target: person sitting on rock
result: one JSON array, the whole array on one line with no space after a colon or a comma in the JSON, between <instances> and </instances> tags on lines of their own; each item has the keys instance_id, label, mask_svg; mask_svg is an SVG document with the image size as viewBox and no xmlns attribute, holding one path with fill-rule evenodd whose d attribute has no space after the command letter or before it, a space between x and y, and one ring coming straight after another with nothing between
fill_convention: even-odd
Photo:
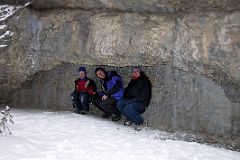
<instances>
[{"instance_id":1,"label":"person sitting on rock","mask_svg":"<svg viewBox=\"0 0 240 160\"><path fill-rule=\"evenodd\" d=\"M96 75L100 80L101 85L101 89L102 91L97 94L96 93L93 99L92 98L92 103L105 114L102 115L102 118L108 118L114 115L113 119L111 120L115 122L121 119L121 113L116 107L116 102L123 96L124 90L122 79L122 77L115 71L110 71L106 72L104 69L99 67L95 69L95 73Z\"/></svg>"},{"instance_id":2,"label":"person sitting on rock","mask_svg":"<svg viewBox=\"0 0 240 160\"><path fill-rule=\"evenodd\" d=\"M136 130L141 130L146 124L144 120L140 114L144 113L147 107L149 106L152 94L151 93L152 87L150 79L146 75L139 67L134 67L132 75L132 78L129 83L124 92L124 97L117 102L117 107L121 112L127 119L123 124L128 126L132 124L133 121L136 125Z\"/></svg>"},{"instance_id":3,"label":"person sitting on rock","mask_svg":"<svg viewBox=\"0 0 240 160\"><path fill-rule=\"evenodd\" d=\"M76 81L75 79L75 88L74 92L71 93L72 102L73 106L75 109L75 113L84 115L88 113L89 109L89 102L90 96L92 96L96 91L96 86L95 82L91 79L87 77L86 68L84 67L80 67L78 71L79 71L79 77Z\"/></svg>"}]
</instances>

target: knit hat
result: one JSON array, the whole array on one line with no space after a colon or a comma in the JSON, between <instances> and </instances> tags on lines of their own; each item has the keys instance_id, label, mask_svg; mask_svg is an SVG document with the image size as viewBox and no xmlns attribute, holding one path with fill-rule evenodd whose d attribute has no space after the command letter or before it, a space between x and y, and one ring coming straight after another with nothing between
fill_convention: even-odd
<instances>
[{"instance_id":1,"label":"knit hat","mask_svg":"<svg viewBox=\"0 0 240 160\"><path fill-rule=\"evenodd\" d=\"M79 67L79 68L78 72L82 71L86 73L86 68L84 67Z\"/></svg>"}]
</instances>

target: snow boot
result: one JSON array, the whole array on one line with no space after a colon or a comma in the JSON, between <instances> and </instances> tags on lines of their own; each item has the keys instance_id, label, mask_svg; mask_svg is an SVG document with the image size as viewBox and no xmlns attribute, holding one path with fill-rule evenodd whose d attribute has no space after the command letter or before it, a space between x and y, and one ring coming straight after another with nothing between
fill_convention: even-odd
<instances>
[{"instance_id":1,"label":"snow boot","mask_svg":"<svg viewBox=\"0 0 240 160\"><path fill-rule=\"evenodd\" d=\"M87 111L83 110L81 110L80 113L82 115L86 115L87 113Z\"/></svg>"},{"instance_id":2,"label":"snow boot","mask_svg":"<svg viewBox=\"0 0 240 160\"><path fill-rule=\"evenodd\" d=\"M135 127L136 132L137 131L142 131L140 130L146 129L146 128L148 124L145 122L141 123L143 124L137 124Z\"/></svg>"},{"instance_id":3,"label":"snow boot","mask_svg":"<svg viewBox=\"0 0 240 160\"><path fill-rule=\"evenodd\" d=\"M130 120L125 120L124 123L125 126L131 126L133 122Z\"/></svg>"},{"instance_id":4,"label":"snow boot","mask_svg":"<svg viewBox=\"0 0 240 160\"><path fill-rule=\"evenodd\" d=\"M118 121L122 118L121 114L119 115L115 115L112 119L113 122L117 122Z\"/></svg>"},{"instance_id":5,"label":"snow boot","mask_svg":"<svg viewBox=\"0 0 240 160\"><path fill-rule=\"evenodd\" d=\"M81 111L78 107L74 109L76 110L74 111L76 114L80 114L80 110Z\"/></svg>"}]
</instances>

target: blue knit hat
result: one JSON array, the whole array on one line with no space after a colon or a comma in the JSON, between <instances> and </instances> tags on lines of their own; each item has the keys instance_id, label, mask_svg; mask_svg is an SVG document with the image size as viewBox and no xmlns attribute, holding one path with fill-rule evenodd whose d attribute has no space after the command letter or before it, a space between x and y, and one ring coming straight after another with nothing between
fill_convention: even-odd
<instances>
[{"instance_id":1,"label":"blue knit hat","mask_svg":"<svg viewBox=\"0 0 240 160\"><path fill-rule=\"evenodd\" d=\"M78 72L82 71L86 73L86 68L84 67L79 67L79 68Z\"/></svg>"}]
</instances>

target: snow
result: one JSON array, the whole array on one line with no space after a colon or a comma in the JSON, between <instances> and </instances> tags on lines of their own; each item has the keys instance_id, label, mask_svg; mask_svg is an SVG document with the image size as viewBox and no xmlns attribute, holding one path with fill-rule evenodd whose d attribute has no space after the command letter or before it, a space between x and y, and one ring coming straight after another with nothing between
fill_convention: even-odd
<instances>
[{"instance_id":1,"label":"snow","mask_svg":"<svg viewBox=\"0 0 240 160\"><path fill-rule=\"evenodd\" d=\"M8 46L6 45L1 45L0 43L0 48L3 48Z\"/></svg>"},{"instance_id":2,"label":"snow","mask_svg":"<svg viewBox=\"0 0 240 160\"><path fill-rule=\"evenodd\" d=\"M24 6L28 6L30 3L31 2L26 2L28 3L24 4Z\"/></svg>"},{"instance_id":3,"label":"snow","mask_svg":"<svg viewBox=\"0 0 240 160\"><path fill-rule=\"evenodd\" d=\"M49 112L36 110L36 111L15 110L11 112L14 118L15 124L9 126L14 135L6 135L0 136L0 160L73 160L125 160L206 160L240 160L240 152L233 151L200 144L193 142L189 142L174 140L165 140L155 139L151 131L143 131L137 132L131 127L126 127L121 124L88 115L87 116L79 115L69 112Z\"/></svg>"},{"instance_id":4,"label":"snow","mask_svg":"<svg viewBox=\"0 0 240 160\"><path fill-rule=\"evenodd\" d=\"M6 20L7 18L11 16L20 9L21 9L31 4L31 2L26 2L28 3L24 4L24 6L20 6L4 5L0 5L0 22L2 22Z\"/></svg>"},{"instance_id":5,"label":"snow","mask_svg":"<svg viewBox=\"0 0 240 160\"><path fill-rule=\"evenodd\" d=\"M12 36L14 33L10 31L6 31L5 33L0 36L0 39L2 39L6 37L7 36Z\"/></svg>"},{"instance_id":6,"label":"snow","mask_svg":"<svg viewBox=\"0 0 240 160\"><path fill-rule=\"evenodd\" d=\"M31 66L29 67L34 68L36 63L36 62L33 55L28 55L27 58L31 63Z\"/></svg>"},{"instance_id":7,"label":"snow","mask_svg":"<svg viewBox=\"0 0 240 160\"><path fill-rule=\"evenodd\" d=\"M16 7L8 5L0 5L0 22L4 21L6 19L15 13L15 12L18 7Z\"/></svg>"},{"instance_id":8,"label":"snow","mask_svg":"<svg viewBox=\"0 0 240 160\"><path fill-rule=\"evenodd\" d=\"M2 25L0 25L0 29L4 29L8 26L4 24Z\"/></svg>"}]
</instances>

